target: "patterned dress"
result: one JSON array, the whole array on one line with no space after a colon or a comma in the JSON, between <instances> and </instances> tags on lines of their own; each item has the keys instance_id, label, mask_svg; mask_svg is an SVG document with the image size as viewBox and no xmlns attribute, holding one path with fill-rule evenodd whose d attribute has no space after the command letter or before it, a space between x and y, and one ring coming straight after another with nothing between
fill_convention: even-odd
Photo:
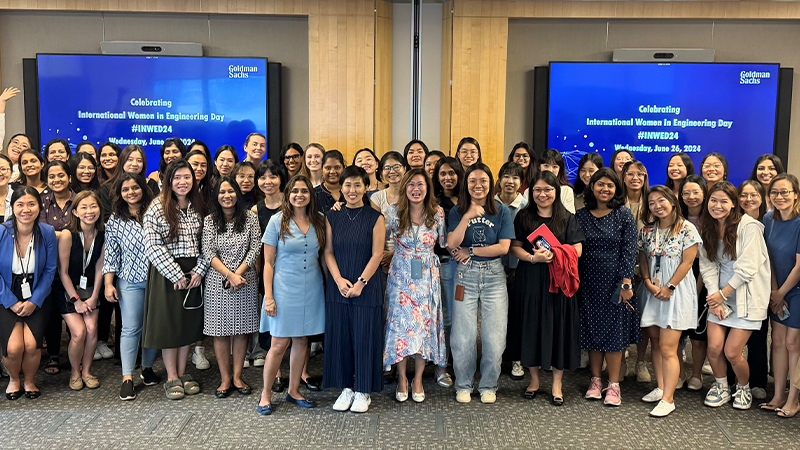
<instances>
[{"instance_id":1,"label":"patterned dress","mask_svg":"<svg viewBox=\"0 0 800 450\"><path fill-rule=\"evenodd\" d=\"M256 262L261 249L261 234L257 214L248 210L245 227L242 232L234 232L234 223L228 223L225 233L219 233L211 215L205 218L203 233L203 252L206 260L210 262L214 257L219 258L226 267L235 270L242 264L249 266L243 275L247 283L236 291L222 287L225 281L224 275L211 267L205 280L204 301L204 334L208 336L230 336L254 333L259 331L261 299L258 292L258 275L255 269Z\"/></svg>"},{"instance_id":2,"label":"patterned dress","mask_svg":"<svg viewBox=\"0 0 800 450\"><path fill-rule=\"evenodd\" d=\"M423 224L415 231L407 230L398 235L399 224L396 206L391 206L386 213L386 230L394 236L394 246L395 252L389 269L387 291L389 310L387 318L384 357L384 365L387 369L405 357L420 354L425 359L443 367L447 364L441 298L441 290L439 270L440 262L434 251L434 245L438 242L440 246L446 246L446 233L444 213L441 207L438 207L434 228L429 228ZM422 278L412 279L412 258L420 258L422 267Z\"/></svg>"}]
</instances>

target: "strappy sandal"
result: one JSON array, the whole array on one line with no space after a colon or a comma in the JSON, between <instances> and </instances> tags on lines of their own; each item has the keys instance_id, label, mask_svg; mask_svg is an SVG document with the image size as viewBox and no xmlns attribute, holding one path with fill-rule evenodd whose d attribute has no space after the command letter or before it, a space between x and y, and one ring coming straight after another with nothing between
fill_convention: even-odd
<instances>
[{"instance_id":1,"label":"strappy sandal","mask_svg":"<svg viewBox=\"0 0 800 450\"><path fill-rule=\"evenodd\" d=\"M46 363L44 367L44 373L51 375L57 375L61 373L60 364L60 360L55 357L50 357Z\"/></svg>"},{"instance_id":2,"label":"strappy sandal","mask_svg":"<svg viewBox=\"0 0 800 450\"><path fill-rule=\"evenodd\" d=\"M183 385L180 379L176 379L174 380L170 380L164 383L164 388L166 397L171 400L178 400L184 398L185 394Z\"/></svg>"}]
</instances>

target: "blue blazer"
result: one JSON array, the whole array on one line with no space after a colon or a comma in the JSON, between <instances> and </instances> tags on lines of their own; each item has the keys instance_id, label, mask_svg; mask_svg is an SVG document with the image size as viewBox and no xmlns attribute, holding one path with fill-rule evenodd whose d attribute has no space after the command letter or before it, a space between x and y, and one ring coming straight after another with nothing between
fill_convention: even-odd
<instances>
[{"instance_id":1,"label":"blue blazer","mask_svg":"<svg viewBox=\"0 0 800 450\"><path fill-rule=\"evenodd\" d=\"M42 238L35 242L35 262L34 279L32 289L32 296L29 300L41 308L45 299L50 293L57 266L58 252L55 231L52 226L40 222L38 225ZM13 259L16 254L14 246L14 232L12 224L8 221L0 226L0 301L5 308L9 308L18 301L10 289L12 277L12 269Z\"/></svg>"}]
</instances>

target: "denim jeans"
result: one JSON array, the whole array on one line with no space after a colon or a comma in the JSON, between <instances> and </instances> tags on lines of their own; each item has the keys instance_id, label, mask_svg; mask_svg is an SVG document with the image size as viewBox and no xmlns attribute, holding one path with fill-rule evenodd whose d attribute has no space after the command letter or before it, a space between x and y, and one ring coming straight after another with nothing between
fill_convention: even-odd
<instances>
[{"instance_id":1,"label":"denim jeans","mask_svg":"<svg viewBox=\"0 0 800 450\"><path fill-rule=\"evenodd\" d=\"M122 320L122 327L120 341L120 352L123 376L132 374L135 364L142 331L145 301L145 292L146 282L132 283L119 279L118 284L119 302ZM157 353L155 349L142 348L142 367L152 367Z\"/></svg>"},{"instance_id":2,"label":"denim jeans","mask_svg":"<svg viewBox=\"0 0 800 450\"><path fill-rule=\"evenodd\" d=\"M482 376L478 386L479 392L496 391L502 357L505 348L508 316L508 297L505 272L501 260L497 259L485 262L470 261L466 264L457 264L455 284L464 286L464 301L454 301L451 340L455 378L455 387L457 391L466 390L472 392L477 362L477 342L478 308L481 315L481 336L482 350L480 371Z\"/></svg>"},{"instance_id":3,"label":"denim jeans","mask_svg":"<svg viewBox=\"0 0 800 450\"><path fill-rule=\"evenodd\" d=\"M445 331L445 337L449 349L450 345L452 322L452 316L454 297L455 279L458 262L450 258L447 262L442 262L440 269L441 291L443 315L443 323Z\"/></svg>"}]
</instances>

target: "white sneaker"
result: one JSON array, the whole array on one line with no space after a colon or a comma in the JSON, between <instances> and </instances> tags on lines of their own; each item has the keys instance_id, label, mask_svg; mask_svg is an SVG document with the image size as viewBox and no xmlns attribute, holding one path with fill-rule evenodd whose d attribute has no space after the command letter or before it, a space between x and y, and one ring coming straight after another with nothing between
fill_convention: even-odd
<instances>
[{"instance_id":1,"label":"white sneaker","mask_svg":"<svg viewBox=\"0 0 800 450\"><path fill-rule=\"evenodd\" d=\"M496 402L496 393L493 391L486 391L482 393L481 394L481 402L485 404L492 404Z\"/></svg>"},{"instance_id":2,"label":"white sneaker","mask_svg":"<svg viewBox=\"0 0 800 450\"><path fill-rule=\"evenodd\" d=\"M642 401L648 403L653 403L661 401L663 396L663 392L660 388L656 387L649 393L643 397L642 396Z\"/></svg>"},{"instance_id":3,"label":"white sneaker","mask_svg":"<svg viewBox=\"0 0 800 450\"><path fill-rule=\"evenodd\" d=\"M668 415L676 409L674 403L668 403L661 399L654 409L650 412L650 416L659 417L664 417Z\"/></svg>"},{"instance_id":4,"label":"white sneaker","mask_svg":"<svg viewBox=\"0 0 800 450\"><path fill-rule=\"evenodd\" d=\"M713 375L713 371L708 360L707 359L704 363L704 365L702 367L702 374L707 375Z\"/></svg>"},{"instance_id":5,"label":"white sneaker","mask_svg":"<svg viewBox=\"0 0 800 450\"><path fill-rule=\"evenodd\" d=\"M109 359L114 356L114 352L108 346L106 342L102 341L98 341L96 350L95 355L99 352L103 360L104 359Z\"/></svg>"},{"instance_id":6,"label":"white sneaker","mask_svg":"<svg viewBox=\"0 0 800 450\"><path fill-rule=\"evenodd\" d=\"M751 393L753 398L761 400L766 399L767 395L767 393L764 388L756 387L751 389Z\"/></svg>"},{"instance_id":7,"label":"white sneaker","mask_svg":"<svg viewBox=\"0 0 800 450\"><path fill-rule=\"evenodd\" d=\"M641 383L651 383L651 376L648 370L647 365L645 361L637 361L635 369L636 373L637 381Z\"/></svg>"},{"instance_id":8,"label":"white sneaker","mask_svg":"<svg viewBox=\"0 0 800 450\"><path fill-rule=\"evenodd\" d=\"M364 413L368 411L368 408L371 403L371 399L369 394L368 393L355 393L354 399L350 408L350 411L356 413Z\"/></svg>"},{"instance_id":9,"label":"white sneaker","mask_svg":"<svg viewBox=\"0 0 800 450\"><path fill-rule=\"evenodd\" d=\"M702 389L703 385L702 379L698 379L698 378L693 377L691 378L690 378L687 384L687 388L691 391L698 391Z\"/></svg>"},{"instance_id":10,"label":"white sneaker","mask_svg":"<svg viewBox=\"0 0 800 450\"><path fill-rule=\"evenodd\" d=\"M211 367L210 363L207 359L204 354L204 346L195 346L194 351L192 355L192 362L198 370L205 370Z\"/></svg>"},{"instance_id":11,"label":"white sneaker","mask_svg":"<svg viewBox=\"0 0 800 450\"><path fill-rule=\"evenodd\" d=\"M345 388L340 395L333 406L333 410L343 412L349 410L354 400L354 391L349 388Z\"/></svg>"},{"instance_id":12,"label":"white sneaker","mask_svg":"<svg viewBox=\"0 0 800 450\"><path fill-rule=\"evenodd\" d=\"M471 399L471 392L466 390L459 390L456 394L456 401L459 403L464 403L462 404L470 403Z\"/></svg>"},{"instance_id":13,"label":"white sneaker","mask_svg":"<svg viewBox=\"0 0 800 450\"><path fill-rule=\"evenodd\" d=\"M243 368L249 368L251 365L250 360L245 358L244 362L243 363Z\"/></svg>"},{"instance_id":14,"label":"white sneaker","mask_svg":"<svg viewBox=\"0 0 800 450\"><path fill-rule=\"evenodd\" d=\"M263 355L259 355L254 359L253 364L254 367L263 367L265 364L265 356Z\"/></svg>"},{"instance_id":15,"label":"white sneaker","mask_svg":"<svg viewBox=\"0 0 800 450\"><path fill-rule=\"evenodd\" d=\"M733 395L733 408L741 410L746 410L751 408L753 402L752 397L751 390L748 386L744 386L738 385L736 391Z\"/></svg>"},{"instance_id":16,"label":"white sneaker","mask_svg":"<svg viewBox=\"0 0 800 450\"><path fill-rule=\"evenodd\" d=\"M93 360L96 361L102 360L103 358L98 346L95 351L94 355L93 356Z\"/></svg>"},{"instance_id":17,"label":"white sneaker","mask_svg":"<svg viewBox=\"0 0 800 450\"><path fill-rule=\"evenodd\" d=\"M516 380L521 379L524 377L524 371L521 365L520 361L513 361L512 363L511 378Z\"/></svg>"},{"instance_id":18,"label":"white sneaker","mask_svg":"<svg viewBox=\"0 0 800 450\"><path fill-rule=\"evenodd\" d=\"M589 366L589 352L586 350L581 350L581 357L580 361L579 368L583 369Z\"/></svg>"},{"instance_id":19,"label":"white sneaker","mask_svg":"<svg viewBox=\"0 0 800 450\"><path fill-rule=\"evenodd\" d=\"M712 407L718 407L723 405L727 403L731 400L731 396L729 388L725 388L719 383L715 381L711 388L708 392L703 403L707 406Z\"/></svg>"}]
</instances>

